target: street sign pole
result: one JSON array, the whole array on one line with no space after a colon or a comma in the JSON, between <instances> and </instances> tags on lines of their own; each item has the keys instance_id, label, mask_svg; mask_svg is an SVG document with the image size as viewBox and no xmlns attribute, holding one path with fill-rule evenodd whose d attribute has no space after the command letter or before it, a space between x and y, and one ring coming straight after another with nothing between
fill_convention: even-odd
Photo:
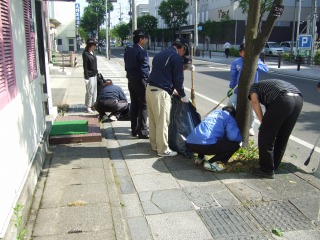
<instances>
[{"instance_id":1,"label":"street sign pole","mask_svg":"<svg viewBox=\"0 0 320 240\"><path fill-rule=\"evenodd\" d=\"M190 95L192 103L196 108L195 96L194 83L194 71L191 70L191 97ZM193 67L194 59L194 44L195 46L194 42L192 42L192 34L190 35L190 39L192 43L191 44L191 64Z\"/></svg>"}]
</instances>

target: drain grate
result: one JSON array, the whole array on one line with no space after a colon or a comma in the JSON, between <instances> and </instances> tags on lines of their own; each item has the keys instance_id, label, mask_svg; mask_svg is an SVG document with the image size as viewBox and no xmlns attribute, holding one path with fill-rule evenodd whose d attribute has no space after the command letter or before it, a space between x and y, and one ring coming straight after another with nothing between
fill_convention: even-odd
<instances>
[{"instance_id":1,"label":"drain grate","mask_svg":"<svg viewBox=\"0 0 320 240\"><path fill-rule=\"evenodd\" d=\"M297 209L290 203L285 201L283 202L275 202L252 206L248 206L248 209L250 212L257 220L268 232L275 228L282 230L280 231L302 230L313 229L314 227L309 219L308 219Z\"/></svg>"},{"instance_id":2,"label":"drain grate","mask_svg":"<svg viewBox=\"0 0 320 240\"><path fill-rule=\"evenodd\" d=\"M267 237L262 234L263 229L250 214L244 207L236 206L235 207L225 208L212 208L197 210L200 216L207 226L212 235L215 239L223 239L227 237L229 239L233 237L232 239L272 239Z\"/></svg>"}]
</instances>

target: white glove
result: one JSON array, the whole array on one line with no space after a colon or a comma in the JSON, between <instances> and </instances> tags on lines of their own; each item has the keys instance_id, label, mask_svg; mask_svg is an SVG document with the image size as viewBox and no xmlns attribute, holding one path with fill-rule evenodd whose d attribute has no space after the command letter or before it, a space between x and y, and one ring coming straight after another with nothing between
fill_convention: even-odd
<instances>
[{"instance_id":1,"label":"white glove","mask_svg":"<svg viewBox=\"0 0 320 240\"><path fill-rule=\"evenodd\" d=\"M185 103L188 103L189 101L189 97L187 96L185 96L181 98L181 101Z\"/></svg>"},{"instance_id":2,"label":"white glove","mask_svg":"<svg viewBox=\"0 0 320 240\"><path fill-rule=\"evenodd\" d=\"M194 72L195 70L195 65L192 65L191 67L191 71Z\"/></svg>"}]
</instances>

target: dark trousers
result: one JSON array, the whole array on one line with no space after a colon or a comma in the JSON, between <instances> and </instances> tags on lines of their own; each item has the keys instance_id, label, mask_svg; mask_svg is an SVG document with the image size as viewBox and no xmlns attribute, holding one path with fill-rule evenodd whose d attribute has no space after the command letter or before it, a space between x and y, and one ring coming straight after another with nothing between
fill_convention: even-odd
<instances>
[{"instance_id":1,"label":"dark trousers","mask_svg":"<svg viewBox=\"0 0 320 240\"><path fill-rule=\"evenodd\" d=\"M105 112L111 112L111 115L113 115L117 117L118 118L122 115L123 115L127 114L129 110L128 103L126 100L120 100L114 99L108 98L110 99L101 99L97 101L95 105L96 109L99 113L100 120L105 114Z\"/></svg>"},{"instance_id":2,"label":"dark trousers","mask_svg":"<svg viewBox=\"0 0 320 240\"><path fill-rule=\"evenodd\" d=\"M233 154L238 150L240 146L238 142L231 141L222 139L224 140L218 140L215 144L208 145L204 145L187 143L187 145L188 149L198 154L200 158L204 157L204 155L216 155L210 159L209 162L212 163L218 161L220 161L226 164Z\"/></svg>"},{"instance_id":3,"label":"dark trousers","mask_svg":"<svg viewBox=\"0 0 320 240\"><path fill-rule=\"evenodd\" d=\"M303 104L303 98L300 96L296 96L280 95L266 107L266 111L263 117L259 132L258 138L259 154L259 164L262 171L267 172L272 172L278 169L284 154L288 140L297 120L302 108Z\"/></svg>"},{"instance_id":4,"label":"dark trousers","mask_svg":"<svg viewBox=\"0 0 320 240\"><path fill-rule=\"evenodd\" d=\"M146 90L146 81L141 78L131 77L132 76L128 77L128 81L129 79L128 85L131 101L130 111L132 136L141 135L148 135L147 117L148 117L147 111L147 107L145 94Z\"/></svg>"},{"instance_id":5,"label":"dark trousers","mask_svg":"<svg viewBox=\"0 0 320 240\"><path fill-rule=\"evenodd\" d=\"M225 54L226 58L228 58L230 49L228 48L225 49Z\"/></svg>"}]
</instances>

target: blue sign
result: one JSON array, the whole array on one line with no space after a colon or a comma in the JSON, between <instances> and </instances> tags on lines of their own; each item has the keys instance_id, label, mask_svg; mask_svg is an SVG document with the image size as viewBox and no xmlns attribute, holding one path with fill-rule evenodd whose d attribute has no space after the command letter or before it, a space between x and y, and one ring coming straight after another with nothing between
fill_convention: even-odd
<instances>
[{"instance_id":1,"label":"blue sign","mask_svg":"<svg viewBox=\"0 0 320 240\"><path fill-rule=\"evenodd\" d=\"M76 18L75 20L76 28L78 28L80 24L80 3L76 3L75 6L75 18Z\"/></svg>"},{"instance_id":2,"label":"blue sign","mask_svg":"<svg viewBox=\"0 0 320 240\"><path fill-rule=\"evenodd\" d=\"M309 50L311 49L312 41L312 35L299 35L298 42L298 48L301 49L309 49Z\"/></svg>"},{"instance_id":3,"label":"blue sign","mask_svg":"<svg viewBox=\"0 0 320 240\"><path fill-rule=\"evenodd\" d=\"M201 31L202 30L202 26L198 26L198 30Z\"/></svg>"}]
</instances>

